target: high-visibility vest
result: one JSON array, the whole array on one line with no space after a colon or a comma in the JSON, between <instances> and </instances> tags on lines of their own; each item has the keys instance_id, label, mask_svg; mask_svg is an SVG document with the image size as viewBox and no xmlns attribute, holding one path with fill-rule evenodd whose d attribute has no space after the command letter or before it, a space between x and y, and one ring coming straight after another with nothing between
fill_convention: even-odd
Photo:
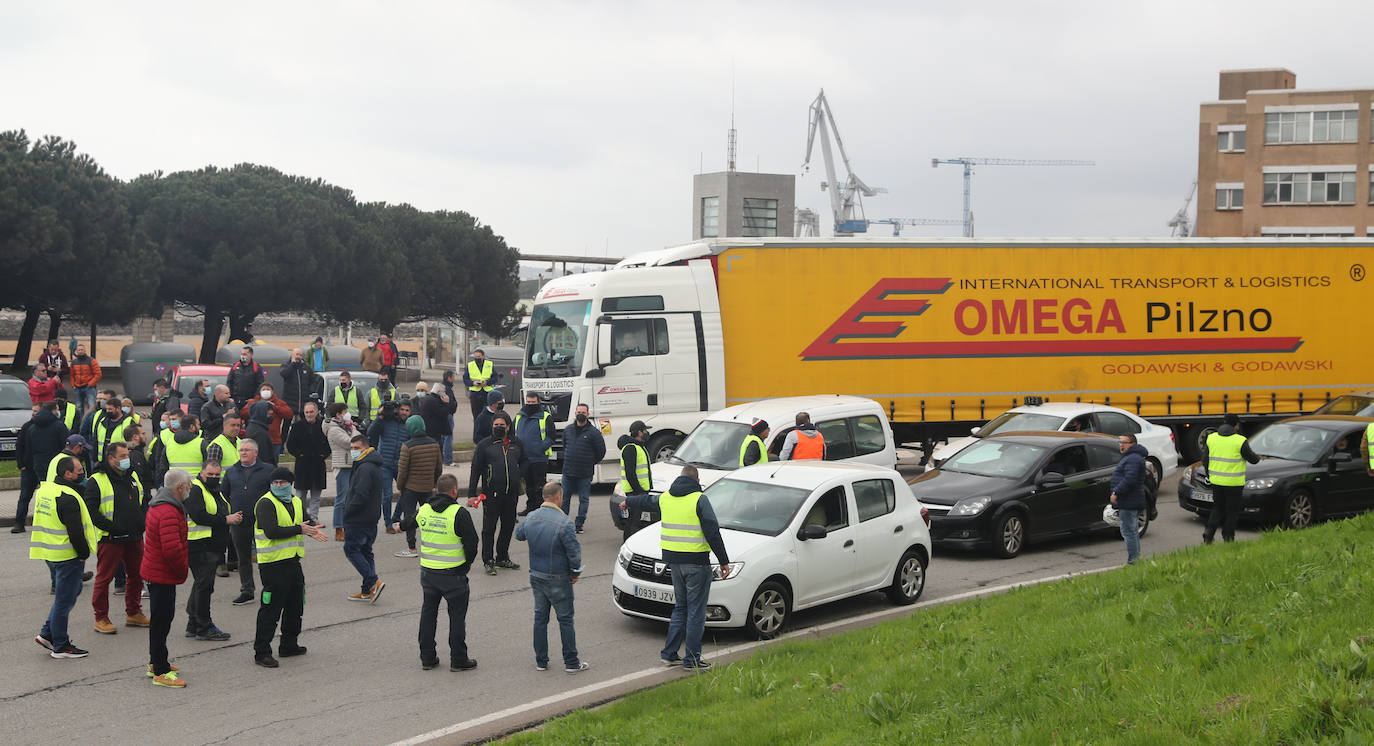
<instances>
[{"instance_id":1,"label":"high-visibility vest","mask_svg":"<svg viewBox=\"0 0 1374 746\"><path fill-rule=\"evenodd\" d=\"M235 463L239 463L239 458L237 450L238 446L238 439L231 439L222 433L210 442L210 446L219 446L221 453L220 459L222 466L227 467Z\"/></svg>"},{"instance_id":2,"label":"high-visibility vest","mask_svg":"<svg viewBox=\"0 0 1374 746\"><path fill-rule=\"evenodd\" d=\"M539 424L541 441L548 440L547 431L547 423L551 417L551 413L545 411L540 414ZM518 412L515 417L513 425L513 429L518 433L519 426L523 413ZM552 459L553 453L551 444L545 451L545 456Z\"/></svg>"},{"instance_id":3,"label":"high-visibility vest","mask_svg":"<svg viewBox=\"0 0 1374 746\"><path fill-rule=\"evenodd\" d=\"M96 440L94 444L96 450L93 461L97 462L104 457L104 452L109 442L122 439L122 432L130 424L138 424L140 420L139 415L132 413L122 417L114 424L109 423L107 413L102 412L97 415L91 427Z\"/></svg>"},{"instance_id":4,"label":"high-visibility vest","mask_svg":"<svg viewBox=\"0 0 1374 746\"><path fill-rule=\"evenodd\" d=\"M456 520L460 507L456 502L441 511L436 511L428 503L421 507L416 515L416 522L420 530L419 542L420 564L422 568L437 569L448 569L460 567L467 562L463 547L457 533Z\"/></svg>"},{"instance_id":5,"label":"high-visibility vest","mask_svg":"<svg viewBox=\"0 0 1374 746\"><path fill-rule=\"evenodd\" d=\"M1370 423L1366 429L1366 441L1369 454L1369 468L1374 470L1374 423Z\"/></svg>"},{"instance_id":6,"label":"high-visibility vest","mask_svg":"<svg viewBox=\"0 0 1374 746\"><path fill-rule=\"evenodd\" d=\"M494 366L491 360L483 360L480 368L475 360L470 360L467 364L467 370L469 379L475 383L468 388L473 392L483 391L488 392L492 391L494 387L490 384L494 371ZM486 385L476 385L475 381L486 381Z\"/></svg>"},{"instance_id":7,"label":"high-visibility vest","mask_svg":"<svg viewBox=\"0 0 1374 746\"><path fill-rule=\"evenodd\" d=\"M98 472L91 475L90 479L99 486L100 494L99 508L100 512L107 520L112 521L114 514L114 487L107 473ZM129 473L133 494L139 504L143 505L143 489L137 474ZM101 537L108 536L107 531L100 530Z\"/></svg>"},{"instance_id":8,"label":"high-visibility vest","mask_svg":"<svg viewBox=\"0 0 1374 746\"><path fill-rule=\"evenodd\" d=\"M697 503L702 496L702 492L698 491L682 496L665 493L660 496L659 505L661 516L661 529L660 550L680 552L707 552L710 548L705 539L697 512Z\"/></svg>"},{"instance_id":9,"label":"high-visibility vest","mask_svg":"<svg viewBox=\"0 0 1374 746\"><path fill-rule=\"evenodd\" d=\"M58 562L77 558L77 554L71 542L69 531L58 516L57 503L59 495L66 494L76 499L82 518L82 528L88 549L94 553L99 535L91 519L85 502L75 490L65 485L48 482L41 485L35 492L35 513L31 533L30 558Z\"/></svg>"},{"instance_id":10,"label":"high-visibility vest","mask_svg":"<svg viewBox=\"0 0 1374 746\"><path fill-rule=\"evenodd\" d=\"M57 478L57 470L59 462L65 458L75 458L80 462L84 462L84 457L71 454L65 451L63 451L53 458L48 465L44 481L49 482L55 482Z\"/></svg>"},{"instance_id":11,"label":"high-visibility vest","mask_svg":"<svg viewBox=\"0 0 1374 746\"><path fill-rule=\"evenodd\" d=\"M745 466L744 461L748 448L751 443L757 443L759 448L760 458L757 464L763 464L768 462L768 454L761 438L750 433L741 443L739 455L739 466Z\"/></svg>"},{"instance_id":12,"label":"high-visibility vest","mask_svg":"<svg viewBox=\"0 0 1374 746\"><path fill-rule=\"evenodd\" d=\"M254 561L260 564L266 564L294 558L301 558L304 554L304 534L297 534L284 539L269 539L263 531L260 525L255 524L254 533L255 542L254 551ZM299 525L303 520L303 509L301 500L294 496L290 498L290 509L269 491L259 498L254 509L264 500L270 501L276 511L277 522L279 526Z\"/></svg>"},{"instance_id":13,"label":"high-visibility vest","mask_svg":"<svg viewBox=\"0 0 1374 746\"><path fill-rule=\"evenodd\" d=\"M77 412L77 406L70 402L65 402L64 412L62 416L63 422L69 431L74 430Z\"/></svg>"},{"instance_id":14,"label":"high-visibility vest","mask_svg":"<svg viewBox=\"0 0 1374 746\"><path fill-rule=\"evenodd\" d=\"M212 532L212 527L199 525L191 518L188 510L187 517L188 532L187 537L188 541L202 540L211 538ZM217 513L218 504L214 493L205 486L198 476L193 481L193 486L201 490L204 500L206 513L212 516Z\"/></svg>"},{"instance_id":15,"label":"high-visibility vest","mask_svg":"<svg viewBox=\"0 0 1374 746\"><path fill-rule=\"evenodd\" d=\"M797 430L796 443L789 457L793 460L820 460L824 458L824 438L818 431L813 438L805 436Z\"/></svg>"},{"instance_id":16,"label":"high-visibility vest","mask_svg":"<svg viewBox=\"0 0 1374 746\"><path fill-rule=\"evenodd\" d=\"M650 471L647 452L643 446L637 443L626 444L636 455L635 473L636 481L639 485L648 486L652 484L649 475ZM619 486L625 494L636 494L631 492L631 486L626 476L625 449L621 450L621 463L622 477Z\"/></svg>"},{"instance_id":17,"label":"high-visibility vest","mask_svg":"<svg viewBox=\"0 0 1374 746\"><path fill-rule=\"evenodd\" d=\"M177 442L173 436L170 443L165 443L166 451L166 458L169 469L181 469L192 475L198 473L203 465L204 460L203 447L204 443L202 435L197 434L195 438L183 444Z\"/></svg>"},{"instance_id":18,"label":"high-visibility vest","mask_svg":"<svg viewBox=\"0 0 1374 746\"><path fill-rule=\"evenodd\" d=\"M374 386L371 390L369 396L369 406L364 418L370 420L374 419L381 406L384 401L394 401L397 396L397 389L393 386L388 388L385 395L379 395L378 387Z\"/></svg>"},{"instance_id":19,"label":"high-visibility vest","mask_svg":"<svg viewBox=\"0 0 1374 746\"><path fill-rule=\"evenodd\" d=\"M1208 452L1208 478L1211 484L1218 486L1243 486L1245 482L1246 464L1242 454L1242 447L1246 441L1245 437L1237 433L1227 436L1214 432L1205 439Z\"/></svg>"},{"instance_id":20,"label":"high-visibility vest","mask_svg":"<svg viewBox=\"0 0 1374 746\"><path fill-rule=\"evenodd\" d=\"M359 416L358 395L358 390L356 386L351 386L345 394L341 386L336 386L333 393L333 397L330 403L345 403L350 413L355 417Z\"/></svg>"}]
</instances>

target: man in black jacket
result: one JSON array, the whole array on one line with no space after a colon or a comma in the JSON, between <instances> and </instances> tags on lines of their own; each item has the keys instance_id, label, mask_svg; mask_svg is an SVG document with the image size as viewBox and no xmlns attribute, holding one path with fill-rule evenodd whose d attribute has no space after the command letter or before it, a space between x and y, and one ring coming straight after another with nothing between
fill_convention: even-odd
<instances>
[{"instance_id":1,"label":"man in black jacket","mask_svg":"<svg viewBox=\"0 0 1374 746\"><path fill-rule=\"evenodd\" d=\"M119 566L123 564L127 579L125 598L126 626L147 628L150 622L141 609L143 540L145 525L144 487L133 474L127 444L120 439L108 443L104 456L96 470L87 481L83 495L93 522L103 535L97 546L97 567L92 599L96 631L105 634L115 634L117 630L109 619L109 586Z\"/></svg>"},{"instance_id":2,"label":"man in black jacket","mask_svg":"<svg viewBox=\"0 0 1374 746\"><path fill-rule=\"evenodd\" d=\"M443 384L436 384L426 396L422 397L419 403L419 413L424 421L426 434L437 442L442 442L443 437L447 434L451 437L452 429L450 425L450 417L456 412L457 404L456 399L447 392Z\"/></svg>"},{"instance_id":3,"label":"man in black jacket","mask_svg":"<svg viewBox=\"0 0 1374 746\"><path fill-rule=\"evenodd\" d=\"M625 497L637 496L647 494L652 487L652 478L649 473L650 463L644 446L649 430L648 425L639 419L632 423L628 434L621 436L617 443L620 450L621 480L620 484ZM623 542L639 530L642 512L631 513L622 510Z\"/></svg>"},{"instance_id":4,"label":"man in black jacket","mask_svg":"<svg viewBox=\"0 0 1374 746\"><path fill-rule=\"evenodd\" d=\"M190 494L183 504L188 517L188 550L189 568L193 581L186 608L187 618L186 636L202 641L224 641L230 639L230 634L219 629L211 620L210 603L214 590L217 565L228 543L229 526L239 525L243 520L242 512L230 512L230 505L219 492L222 467L218 461L208 461L203 464L198 477L193 481Z\"/></svg>"},{"instance_id":5,"label":"man in black jacket","mask_svg":"<svg viewBox=\"0 0 1374 746\"><path fill-rule=\"evenodd\" d=\"M241 350L240 360L233 365L226 379L226 383L234 399L242 406L257 396L259 390L265 379L265 374L260 366L253 358L253 350L250 346L244 345Z\"/></svg>"},{"instance_id":6,"label":"man in black jacket","mask_svg":"<svg viewBox=\"0 0 1374 746\"><path fill-rule=\"evenodd\" d=\"M253 510L255 529L269 542L296 540L295 552L284 556L272 556L283 550L281 544L271 551L261 550L256 558L263 587L262 601L257 614L254 648L255 663L266 668L277 668L279 663L271 654L271 642L276 635L278 622L282 625L277 655L284 658L304 655L308 650L297 642L302 624L305 587L301 561L304 551L303 538L308 537L320 541L329 541L322 528L304 521L305 516L301 501L292 494L293 472L287 467L278 467L270 473L269 492L258 497Z\"/></svg>"},{"instance_id":7,"label":"man in black jacket","mask_svg":"<svg viewBox=\"0 0 1374 746\"><path fill-rule=\"evenodd\" d=\"M212 399L203 405L199 415L202 433L208 443L223 432L223 421L227 414L236 411L228 385L220 384L214 387Z\"/></svg>"},{"instance_id":8,"label":"man in black jacket","mask_svg":"<svg viewBox=\"0 0 1374 746\"><path fill-rule=\"evenodd\" d=\"M177 390L172 390L166 378L159 378L154 383L154 402L150 416L153 439L157 438L161 430L161 414L171 411L174 417L180 417L180 404L181 392Z\"/></svg>"},{"instance_id":9,"label":"man in black jacket","mask_svg":"<svg viewBox=\"0 0 1374 746\"><path fill-rule=\"evenodd\" d=\"M420 529L423 548L437 538L436 544L448 546L458 543L462 548L462 557L422 555L420 577L423 599L419 625L419 639L422 669L430 670L439 664L435 639L439 601L446 601L449 620L450 671L474 670L478 662L468 655L465 620L470 594L467 575L477 551L478 537L469 513L460 504L453 512L454 519L449 524L442 516L456 505L459 490L457 478L450 474L443 474L436 483L436 493L417 515L393 526L398 531ZM435 567L455 562L455 567Z\"/></svg>"},{"instance_id":10,"label":"man in black jacket","mask_svg":"<svg viewBox=\"0 0 1374 746\"><path fill-rule=\"evenodd\" d=\"M303 352L299 347L291 350L291 361L281 367L280 374L283 381L281 392L281 398L298 418L303 414L305 403L311 399L311 395L317 389L315 379L319 377L312 371L310 365L306 362ZM283 433L283 442L287 437Z\"/></svg>"},{"instance_id":11,"label":"man in black jacket","mask_svg":"<svg viewBox=\"0 0 1374 746\"><path fill-rule=\"evenodd\" d=\"M563 511L571 516L571 501L576 494L579 503L575 522L577 533L582 533L589 506L591 484L597 464L605 457L606 449L604 438L597 426L590 421L589 410L586 404L578 404L573 423L565 427L563 434L563 469L562 473Z\"/></svg>"},{"instance_id":12,"label":"man in black jacket","mask_svg":"<svg viewBox=\"0 0 1374 746\"><path fill-rule=\"evenodd\" d=\"M58 403L54 401L38 405L38 412L21 427L16 448L17 461L20 468L20 492L16 513L15 524L10 533L24 533L30 502L34 492L45 478L49 463L61 452L70 433L58 416Z\"/></svg>"},{"instance_id":13,"label":"man in black jacket","mask_svg":"<svg viewBox=\"0 0 1374 746\"><path fill-rule=\"evenodd\" d=\"M521 476L527 467L527 456L521 442L510 433L510 417L504 412L497 412L493 418L491 435L476 445L470 470L469 507L475 507L477 495L485 494L481 543L482 557L487 575L497 575L497 568L517 569L521 566L509 559L509 548L516 521L516 513L522 493ZM500 526L499 538L497 534L498 522ZM483 488L479 493L479 480Z\"/></svg>"},{"instance_id":14,"label":"man in black jacket","mask_svg":"<svg viewBox=\"0 0 1374 746\"><path fill-rule=\"evenodd\" d=\"M350 441L351 475L344 514L336 524L344 528L344 554L362 577L361 592L348 595L349 600L375 603L385 586L377 574L373 549L378 530L378 523L382 516L382 461L379 453L369 445L365 435L358 433Z\"/></svg>"},{"instance_id":15,"label":"man in black jacket","mask_svg":"<svg viewBox=\"0 0 1374 746\"><path fill-rule=\"evenodd\" d=\"M249 438L239 440L239 462L223 470L223 476L220 492L229 501L231 510L243 513L245 520L231 529L230 534L234 547L241 584L240 594L232 601L237 607L254 603L255 585L253 575L254 535L253 511L256 500L269 491L273 466L259 458L259 448L257 442Z\"/></svg>"},{"instance_id":16,"label":"man in black jacket","mask_svg":"<svg viewBox=\"0 0 1374 746\"><path fill-rule=\"evenodd\" d=\"M504 397L500 390L493 390L487 394L487 406L478 412L474 420L473 440L474 444L490 436L491 432L492 421L496 414L504 410Z\"/></svg>"}]
</instances>

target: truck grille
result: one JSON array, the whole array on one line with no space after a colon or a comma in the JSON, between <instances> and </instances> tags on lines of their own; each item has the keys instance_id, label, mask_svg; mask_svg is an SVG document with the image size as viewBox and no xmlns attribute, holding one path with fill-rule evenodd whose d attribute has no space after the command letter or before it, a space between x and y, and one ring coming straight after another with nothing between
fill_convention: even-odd
<instances>
[{"instance_id":1,"label":"truck grille","mask_svg":"<svg viewBox=\"0 0 1374 746\"><path fill-rule=\"evenodd\" d=\"M672 584L671 569L667 564L643 555L633 554L629 564L627 571L630 576L637 579L664 584ZM663 568L661 572L656 572L656 563Z\"/></svg>"}]
</instances>

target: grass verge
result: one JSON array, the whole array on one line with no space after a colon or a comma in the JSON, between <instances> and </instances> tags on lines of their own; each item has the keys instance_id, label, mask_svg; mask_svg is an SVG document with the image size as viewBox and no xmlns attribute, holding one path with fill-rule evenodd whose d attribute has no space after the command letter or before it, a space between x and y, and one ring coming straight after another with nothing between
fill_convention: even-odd
<instances>
[{"instance_id":1,"label":"grass verge","mask_svg":"<svg viewBox=\"0 0 1374 746\"><path fill-rule=\"evenodd\" d=\"M19 476L18 462L12 459L0 461L0 478L15 478Z\"/></svg>"},{"instance_id":2,"label":"grass verge","mask_svg":"<svg viewBox=\"0 0 1374 746\"><path fill-rule=\"evenodd\" d=\"M718 670L629 696L597 711L581 711L508 739L513 744L855 743L1049 744L1054 743L1217 743L1224 744L1369 743L1374 729L1374 514L1300 531L1274 531L1255 541L1182 550L1130 567L919 612L910 617L824 640L786 642Z\"/></svg>"}]
</instances>

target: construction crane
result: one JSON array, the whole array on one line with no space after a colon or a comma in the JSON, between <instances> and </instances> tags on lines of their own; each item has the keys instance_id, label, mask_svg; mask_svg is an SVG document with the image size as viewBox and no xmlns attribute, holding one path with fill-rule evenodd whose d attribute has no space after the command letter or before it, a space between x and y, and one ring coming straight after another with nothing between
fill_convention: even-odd
<instances>
[{"instance_id":1,"label":"construction crane","mask_svg":"<svg viewBox=\"0 0 1374 746\"><path fill-rule=\"evenodd\" d=\"M887 218L867 221L871 224L887 224L892 226L892 235L896 237L901 235L902 226L953 226L962 225L962 221L957 219L900 218Z\"/></svg>"},{"instance_id":2,"label":"construction crane","mask_svg":"<svg viewBox=\"0 0 1374 746\"><path fill-rule=\"evenodd\" d=\"M1096 162L1088 160L1036 160L993 158L962 157L948 159L932 158L931 163L933 169L942 164L963 165L963 229L965 237L974 237L971 204L971 184L974 165L1040 166L1094 166Z\"/></svg>"},{"instance_id":3,"label":"construction crane","mask_svg":"<svg viewBox=\"0 0 1374 746\"><path fill-rule=\"evenodd\" d=\"M826 181L821 184L822 191L828 191L834 218L834 232L836 236L867 232L867 222L863 217L861 197L871 197L887 190L868 186L853 171L829 106L822 89L809 108L809 126L806 157L802 166L803 175L808 171L815 141L819 135L826 172ZM846 172L846 181L842 185L837 178L830 139L832 133Z\"/></svg>"},{"instance_id":4,"label":"construction crane","mask_svg":"<svg viewBox=\"0 0 1374 746\"><path fill-rule=\"evenodd\" d=\"M1172 229L1171 236L1176 237L1190 237L1195 235L1195 228L1191 222L1188 210L1197 190L1197 181L1195 180L1192 185L1184 204L1167 224Z\"/></svg>"},{"instance_id":5,"label":"construction crane","mask_svg":"<svg viewBox=\"0 0 1374 746\"><path fill-rule=\"evenodd\" d=\"M809 208L795 208L794 219L794 231L796 236L801 237L815 237L819 236L819 217L817 213Z\"/></svg>"}]
</instances>

